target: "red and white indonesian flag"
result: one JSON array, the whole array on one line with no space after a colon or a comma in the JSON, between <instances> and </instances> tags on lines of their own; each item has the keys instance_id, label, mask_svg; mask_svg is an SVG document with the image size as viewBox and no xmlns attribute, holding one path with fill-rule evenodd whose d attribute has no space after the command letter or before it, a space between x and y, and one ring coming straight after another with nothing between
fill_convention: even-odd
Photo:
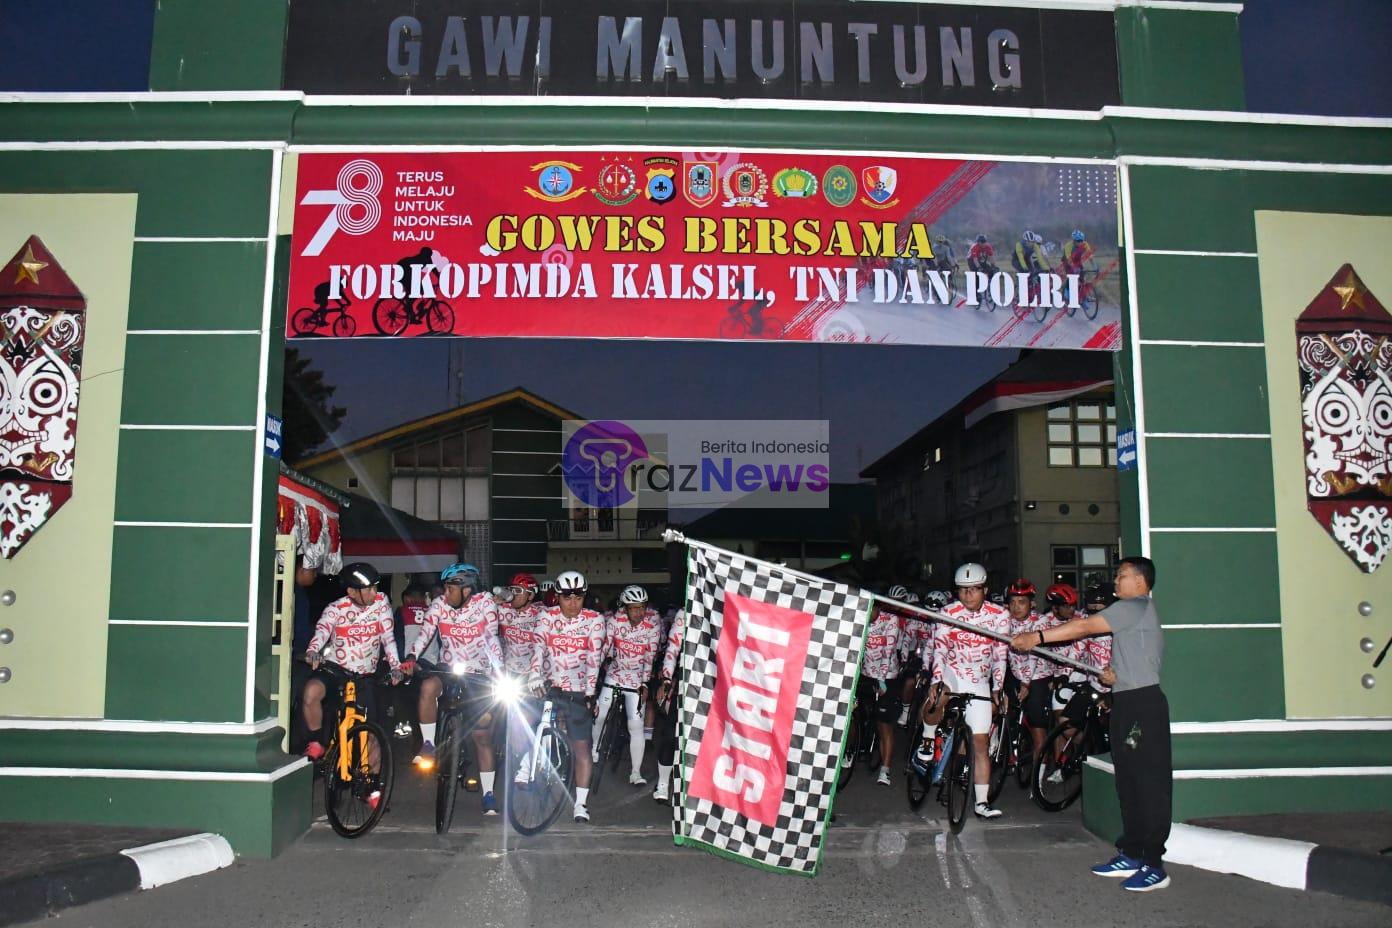
<instances>
[{"instance_id":1,"label":"red and white indonesian flag","mask_svg":"<svg viewBox=\"0 0 1392 928\"><path fill-rule=\"evenodd\" d=\"M838 765L872 606L872 597L850 587L789 571L733 553L694 544L688 550L687 625L683 647L679 718L681 737L677 793L674 799L674 840L679 845L689 844L769 869L813 876L819 869L823 837L834 797Z\"/></svg>"}]
</instances>

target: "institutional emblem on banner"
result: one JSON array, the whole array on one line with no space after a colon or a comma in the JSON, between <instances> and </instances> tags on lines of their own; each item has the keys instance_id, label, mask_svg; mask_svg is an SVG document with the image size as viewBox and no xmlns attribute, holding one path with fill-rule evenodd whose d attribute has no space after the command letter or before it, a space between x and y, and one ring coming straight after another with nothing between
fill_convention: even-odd
<instances>
[{"instance_id":1,"label":"institutional emblem on banner","mask_svg":"<svg viewBox=\"0 0 1392 928\"><path fill-rule=\"evenodd\" d=\"M13 259L0 270L0 556L9 559L72 497L79 399L86 320L86 299L37 236L30 236Z\"/></svg>"},{"instance_id":2,"label":"institutional emblem on banner","mask_svg":"<svg viewBox=\"0 0 1392 928\"><path fill-rule=\"evenodd\" d=\"M897 169L880 165L863 168L862 179L866 195L860 202L875 208L891 208L899 202L894 196L897 185Z\"/></svg>"},{"instance_id":3,"label":"institutional emblem on banner","mask_svg":"<svg viewBox=\"0 0 1392 928\"><path fill-rule=\"evenodd\" d=\"M645 194L650 201L659 204L669 203L676 195L676 183L675 178L680 163L675 159L666 157L645 158L646 178Z\"/></svg>"},{"instance_id":4,"label":"institutional emblem on banner","mask_svg":"<svg viewBox=\"0 0 1392 928\"><path fill-rule=\"evenodd\" d=\"M631 163L632 158L621 160L616 159L604 161L600 168L593 193L598 200L610 206L621 206L629 204L638 197L640 191L637 173Z\"/></svg>"},{"instance_id":5,"label":"institutional emblem on banner","mask_svg":"<svg viewBox=\"0 0 1392 928\"><path fill-rule=\"evenodd\" d=\"M844 165L834 165L827 170L823 176L821 189L824 197L830 205L840 208L850 205L855 199L858 191L858 187L854 172L848 167Z\"/></svg>"},{"instance_id":6,"label":"institutional emblem on banner","mask_svg":"<svg viewBox=\"0 0 1392 928\"><path fill-rule=\"evenodd\" d=\"M1392 316L1366 287L1350 264L1344 264L1296 320L1308 510L1362 571L1370 573L1378 568L1392 551Z\"/></svg>"},{"instance_id":7,"label":"institutional emblem on banner","mask_svg":"<svg viewBox=\"0 0 1392 928\"><path fill-rule=\"evenodd\" d=\"M695 845L762 867L810 876L816 874L839 771L841 751L872 604L868 595L847 586L792 572L724 550L693 545L688 549L687 615L681 659L683 675L679 709L682 743L674 808L674 842Z\"/></svg>"},{"instance_id":8,"label":"institutional emblem on banner","mask_svg":"<svg viewBox=\"0 0 1392 928\"><path fill-rule=\"evenodd\" d=\"M683 192L686 199L694 206L701 208L708 206L717 200L718 194L716 183L716 172L719 164L714 161L688 161L683 162L682 168L683 176Z\"/></svg>"},{"instance_id":9,"label":"institutional emblem on banner","mask_svg":"<svg viewBox=\"0 0 1392 928\"><path fill-rule=\"evenodd\" d=\"M805 198L815 196L818 186L816 176L805 170L798 168L789 168L778 171L774 176L773 181L774 192L777 196L787 198Z\"/></svg>"},{"instance_id":10,"label":"institutional emblem on banner","mask_svg":"<svg viewBox=\"0 0 1392 928\"><path fill-rule=\"evenodd\" d=\"M582 186L577 187L573 173L582 169L578 164L562 161L548 161L530 166L530 170L536 172L536 187L524 187L525 192L535 198L551 202L561 202L570 200L582 195L587 190Z\"/></svg>"},{"instance_id":11,"label":"institutional emblem on banner","mask_svg":"<svg viewBox=\"0 0 1392 928\"><path fill-rule=\"evenodd\" d=\"M748 162L741 162L731 167L726 173L722 181L724 192L727 198L722 206L752 206L765 207L768 188L768 180L764 171L755 164Z\"/></svg>"}]
</instances>

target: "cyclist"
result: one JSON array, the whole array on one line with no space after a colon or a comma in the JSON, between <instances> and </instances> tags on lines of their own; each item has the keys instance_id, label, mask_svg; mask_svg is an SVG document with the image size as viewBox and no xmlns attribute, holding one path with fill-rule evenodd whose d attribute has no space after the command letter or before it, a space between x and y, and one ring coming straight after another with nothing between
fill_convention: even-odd
<instances>
[{"instance_id":1,"label":"cyclist","mask_svg":"<svg viewBox=\"0 0 1392 928\"><path fill-rule=\"evenodd\" d=\"M558 603L554 582L550 580L544 580L539 583L538 596L544 609L550 609L555 607Z\"/></svg>"},{"instance_id":2,"label":"cyclist","mask_svg":"<svg viewBox=\"0 0 1392 928\"><path fill-rule=\"evenodd\" d=\"M951 271L956 268L955 252L950 240L945 234L939 234L935 240L935 253L934 270Z\"/></svg>"},{"instance_id":3,"label":"cyclist","mask_svg":"<svg viewBox=\"0 0 1392 928\"><path fill-rule=\"evenodd\" d=\"M590 737L593 718L593 703L600 661L604 650L606 630L604 615L585 606L587 584L584 575L576 571L565 571L557 576L554 584L559 604L545 613L536 627L541 642L534 655L530 674L532 690L540 695L548 685L557 713L564 717L573 752L577 784L589 784L592 770ZM590 818L586 805L589 787L577 785L573 814L577 822L588 822Z\"/></svg>"},{"instance_id":4,"label":"cyclist","mask_svg":"<svg viewBox=\"0 0 1392 928\"><path fill-rule=\"evenodd\" d=\"M472 737L479 765L483 815L497 815L497 808L494 794L495 760L491 736L493 695L489 680L502 672L503 654L499 636L499 611L492 597L480 591L481 580L478 568L469 563L457 563L441 571L444 595L432 602L423 620L423 632L408 653L405 668L408 673L412 672L430 637L438 633L441 665L462 676L465 695L464 719L473 720ZM429 677L421 683L418 707L423 743L413 763L423 765L434 761L438 703L444 685L438 677Z\"/></svg>"},{"instance_id":5,"label":"cyclist","mask_svg":"<svg viewBox=\"0 0 1392 928\"><path fill-rule=\"evenodd\" d=\"M1022 304L1038 285L1039 276L1047 272L1048 264L1043 248L1043 239L1039 234L1027 229L1012 251L1012 265L1017 273L1028 274L1029 291L1020 293L1019 300Z\"/></svg>"},{"instance_id":6,"label":"cyclist","mask_svg":"<svg viewBox=\"0 0 1392 928\"><path fill-rule=\"evenodd\" d=\"M1057 666L1044 657L1011 651L1009 655L1009 667L1015 682L1013 696L1023 704L1036 754L1042 747L1043 740L1049 726L1048 703L1051 690L1049 682L1057 671ZM1056 624L1060 621L1052 612L1039 613L1033 609L1037 589L1031 581L1022 578L1015 581L1007 590L1007 598L1011 619L1012 636L1025 632L1035 632ZM1057 587L1051 587L1046 596L1051 604Z\"/></svg>"},{"instance_id":7,"label":"cyclist","mask_svg":"<svg viewBox=\"0 0 1392 928\"><path fill-rule=\"evenodd\" d=\"M978 234L968 253L968 266L970 270L987 274L993 273L997 270L994 260L994 249L989 243L986 234Z\"/></svg>"},{"instance_id":8,"label":"cyclist","mask_svg":"<svg viewBox=\"0 0 1392 928\"><path fill-rule=\"evenodd\" d=\"M1053 723L1051 708L1054 693L1067 672L1065 668L1045 658L1036 657L1030 666L1032 678L1027 687L1024 700L1026 717L1030 727L1035 756L1039 755L1047 730ZM1061 583L1050 586L1046 591L1045 598L1051 609L1028 631L1038 631L1072 621L1078 604L1078 592L1070 585Z\"/></svg>"},{"instance_id":9,"label":"cyclist","mask_svg":"<svg viewBox=\"0 0 1392 928\"><path fill-rule=\"evenodd\" d=\"M545 611L544 605L536 599L538 592L538 582L532 574L523 572L513 576L508 587L502 589L498 607L505 671L525 687L539 639L536 633L536 627ZM529 728L536 725L539 708L531 698L524 696L516 705Z\"/></svg>"},{"instance_id":10,"label":"cyclist","mask_svg":"<svg viewBox=\"0 0 1392 928\"><path fill-rule=\"evenodd\" d=\"M396 646L391 605L388 598L376 590L381 577L369 563L357 562L345 565L339 575L345 589L345 596L329 604L321 614L307 649L306 659L313 671L301 696L303 718L310 737L304 754L316 762L325 754L324 701L326 694L337 691L333 677L319 669L323 648L332 641L334 662L351 673L370 675L377 671L379 651L385 651L395 684L401 680L401 665ZM357 702L370 719L376 715L375 690L370 684L357 687ZM375 808L379 792L369 799ZM376 770L377 758L371 757L370 763Z\"/></svg>"},{"instance_id":11,"label":"cyclist","mask_svg":"<svg viewBox=\"0 0 1392 928\"><path fill-rule=\"evenodd\" d=\"M898 687L891 689L891 685L899 675L900 663L900 626L904 616L890 608L878 607L873 616L868 630L856 700L868 716L874 719L878 727L881 761L877 784L885 786L891 785L889 768L892 756L894 723L899 713L898 698L901 691ZM901 586L890 591L900 593L895 599L907 600L909 591Z\"/></svg>"},{"instance_id":12,"label":"cyclist","mask_svg":"<svg viewBox=\"0 0 1392 928\"><path fill-rule=\"evenodd\" d=\"M403 286L405 293L401 301L402 305L409 311L413 311L416 306L423 306L426 301L423 297L418 303L410 297L413 279L413 268L419 267L423 269L421 275L423 282L429 279L432 272L438 276L438 270L434 264L434 250L428 247L424 247L416 254L402 259L396 263L403 271Z\"/></svg>"},{"instance_id":13,"label":"cyclist","mask_svg":"<svg viewBox=\"0 0 1392 928\"><path fill-rule=\"evenodd\" d=\"M991 698L991 703L975 700L967 703L964 719L973 732L975 811L980 818L1000 817L1001 812L988 804L990 761L988 746L992 705L999 706L1007 667L1008 644L939 622L933 629L931 682L937 689L937 697L925 705L924 737L931 743L933 732L928 720L944 702L947 693L968 693ZM986 600L986 569L978 563L966 563L959 567L954 575L958 600L942 610L947 617L1003 635L1010 630L1010 617L1006 610Z\"/></svg>"},{"instance_id":14,"label":"cyclist","mask_svg":"<svg viewBox=\"0 0 1392 928\"><path fill-rule=\"evenodd\" d=\"M1081 718L1081 707L1070 705L1076 694L1077 685L1090 680L1095 689L1103 693L1110 690L1099 678L1093 678L1081 671L1070 669L1065 680L1061 681L1055 691L1053 707L1060 717ZM1080 638L1070 643L1065 653L1078 660L1086 661L1100 668L1110 665L1111 647L1111 635L1101 635L1087 638ZM1086 611L1080 614L1075 611L1070 620L1087 616L1102 611L1115 601L1114 588L1110 582L1100 581L1088 586L1084 600Z\"/></svg>"},{"instance_id":15,"label":"cyclist","mask_svg":"<svg viewBox=\"0 0 1392 928\"><path fill-rule=\"evenodd\" d=\"M920 652L924 644L931 636L931 628L928 622L915 612L901 614L900 644L901 682L899 687L900 703L900 712L895 724L901 727L908 727L911 708L917 689L919 672L922 666ZM918 595L903 585L896 585L887 592L890 597L915 606L921 604Z\"/></svg>"},{"instance_id":16,"label":"cyclist","mask_svg":"<svg viewBox=\"0 0 1392 928\"><path fill-rule=\"evenodd\" d=\"M598 741L617 689L622 690L629 737L629 749L631 762L630 785L638 786L647 783L641 772L645 744L642 708L647 700L647 684L655 655L662 640L661 616L648 605L648 594L642 586L629 585L621 592L619 610L608 617L606 637L605 656L609 660L603 686L600 691L593 729L593 761L598 761Z\"/></svg>"},{"instance_id":17,"label":"cyclist","mask_svg":"<svg viewBox=\"0 0 1392 928\"><path fill-rule=\"evenodd\" d=\"M684 610L678 610L673 619L667 637L660 675L662 682L658 692L657 703L664 707L662 723L657 734L657 784L652 798L659 803L667 803L670 797L669 788L674 762L677 737L678 706L673 695L680 687L681 671L680 654L684 638L685 620Z\"/></svg>"},{"instance_id":18,"label":"cyclist","mask_svg":"<svg viewBox=\"0 0 1392 928\"><path fill-rule=\"evenodd\" d=\"M1089 262L1094 258L1095 250L1087 240L1083 231L1075 229L1071 234L1070 239L1064 244L1063 253L1063 273L1081 274Z\"/></svg>"}]
</instances>

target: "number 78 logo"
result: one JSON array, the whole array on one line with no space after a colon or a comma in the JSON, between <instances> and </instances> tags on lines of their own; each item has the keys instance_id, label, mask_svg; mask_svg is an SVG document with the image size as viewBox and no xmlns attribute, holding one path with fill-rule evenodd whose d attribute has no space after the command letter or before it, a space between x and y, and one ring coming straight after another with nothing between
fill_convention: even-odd
<instances>
[{"instance_id":1,"label":"number 78 logo","mask_svg":"<svg viewBox=\"0 0 1392 928\"><path fill-rule=\"evenodd\" d=\"M362 235L374 229L381 219L381 205L378 197L383 185L383 176L380 168L373 162L363 159L357 159L344 164L337 175L335 189L307 190L298 205L326 205L332 207L302 252L302 256L319 256L340 228L352 235Z\"/></svg>"}]
</instances>

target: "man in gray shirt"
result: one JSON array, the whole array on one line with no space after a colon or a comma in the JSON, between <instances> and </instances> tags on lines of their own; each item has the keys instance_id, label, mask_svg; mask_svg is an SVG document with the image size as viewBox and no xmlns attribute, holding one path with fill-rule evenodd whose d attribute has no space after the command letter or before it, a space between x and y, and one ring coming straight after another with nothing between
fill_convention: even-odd
<instances>
[{"instance_id":1,"label":"man in gray shirt","mask_svg":"<svg viewBox=\"0 0 1392 928\"><path fill-rule=\"evenodd\" d=\"M1100 681L1113 686L1110 737L1116 786L1124 830L1117 842L1118 854L1111 860L1092 869L1096 875L1126 879L1122 888L1140 893L1163 888L1170 883L1162 859L1169 834L1172 811L1172 764L1168 702L1159 684L1163 653L1163 638L1159 618L1150 594L1155 582L1155 566L1148 557L1127 557L1120 562L1115 579L1118 601L1099 613L1044 630L1021 633L1011 641L1014 649L1024 652L1042 645L1066 642L1093 635L1112 634L1112 665L1101 670Z\"/></svg>"}]
</instances>

